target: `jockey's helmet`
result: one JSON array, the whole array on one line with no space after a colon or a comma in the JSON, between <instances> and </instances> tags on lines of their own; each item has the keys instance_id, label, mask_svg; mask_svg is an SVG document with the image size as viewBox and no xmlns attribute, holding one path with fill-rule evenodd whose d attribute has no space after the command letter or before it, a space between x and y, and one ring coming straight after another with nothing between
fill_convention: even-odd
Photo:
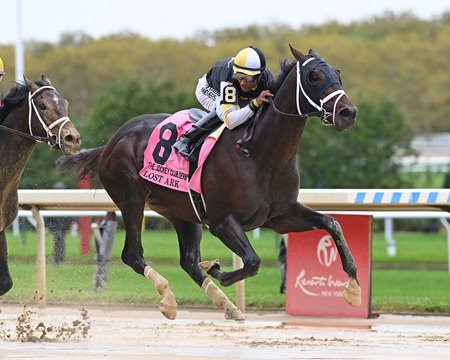
<instances>
[{"instance_id":1,"label":"jockey's helmet","mask_svg":"<svg viewBox=\"0 0 450 360\"><path fill-rule=\"evenodd\" d=\"M233 66L233 70L236 74L237 72L246 74L251 76L258 75L265 69L266 65L265 57L263 53L259 49L255 47L250 46L240 50L234 59Z\"/></svg>"},{"instance_id":2,"label":"jockey's helmet","mask_svg":"<svg viewBox=\"0 0 450 360\"><path fill-rule=\"evenodd\" d=\"M6 74L6 72L4 70L4 66L2 58L0 56L0 76Z\"/></svg>"}]
</instances>

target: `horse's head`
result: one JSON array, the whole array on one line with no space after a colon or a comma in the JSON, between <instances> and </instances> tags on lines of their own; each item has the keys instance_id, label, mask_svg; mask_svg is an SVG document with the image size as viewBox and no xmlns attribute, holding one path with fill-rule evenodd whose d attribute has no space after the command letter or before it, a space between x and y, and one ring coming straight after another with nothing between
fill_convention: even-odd
<instances>
[{"instance_id":1,"label":"horse's head","mask_svg":"<svg viewBox=\"0 0 450 360\"><path fill-rule=\"evenodd\" d=\"M29 130L32 135L52 137L54 141L49 142L49 145L60 148L64 154L70 155L76 152L80 147L80 135L73 125L68 116L68 101L60 96L49 80L45 76L41 76L41 81L34 82L24 77L25 83L29 92L28 104L29 108L29 114L28 118L29 124Z\"/></svg>"},{"instance_id":2,"label":"horse's head","mask_svg":"<svg viewBox=\"0 0 450 360\"><path fill-rule=\"evenodd\" d=\"M321 118L324 124L334 125L338 131L342 131L351 128L354 124L356 120L357 109L350 100L343 89L339 71L334 68L321 58L318 54L311 50L306 56L291 46L292 53L298 62L297 67L298 74L297 79L299 91L298 97L299 99L298 109L299 113L306 114L317 111L322 112Z\"/></svg>"}]
</instances>

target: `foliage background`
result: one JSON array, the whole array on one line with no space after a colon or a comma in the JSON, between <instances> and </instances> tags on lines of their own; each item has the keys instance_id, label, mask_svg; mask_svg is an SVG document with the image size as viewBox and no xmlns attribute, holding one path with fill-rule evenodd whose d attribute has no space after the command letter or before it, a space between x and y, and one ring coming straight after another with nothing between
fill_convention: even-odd
<instances>
[{"instance_id":1,"label":"foliage background","mask_svg":"<svg viewBox=\"0 0 450 360\"><path fill-rule=\"evenodd\" d=\"M341 71L346 92L359 108L358 125L347 133L339 134L310 123L301 148L304 155L300 158L304 187L394 187L408 184L398 176L399 170L392 158L396 151L409 151L409 139L414 135L450 130L448 119L450 114L450 75L448 68L450 57L450 12L432 20L421 20L408 13L400 14L386 13L382 16L346 25L332 22L319 26L306 26L298 30L282 25L268 27L256 26L225 29L213 32L204 31L194 37L181 41L169 39L154 41L132 33L119 33L95 40L85 33L63 34L58 43L29 42L25 47L27 78L36 79L43 74L47 75L62 95L70 101L70 116L82 135L83 147L100 146L120 124L139 113L170 112L197 104L193 93L198 79L220 58L233 55L240 49L251 44L263 49L270 69L275 75L282 59L291 58L288 43L304 52L312 48ZM54 161L60 155L38 146L21 182L21 188L50 188L61 176L54 171ZM0 93L6 93L12 84L10 74L14 74L14 49L12 44L0 44L0 51L9 75L0 85ZM67 177L66 181L71 186L77 186ZM317 164L321 164L320 169L310 170Z\"/></svg>"}]
</instances>

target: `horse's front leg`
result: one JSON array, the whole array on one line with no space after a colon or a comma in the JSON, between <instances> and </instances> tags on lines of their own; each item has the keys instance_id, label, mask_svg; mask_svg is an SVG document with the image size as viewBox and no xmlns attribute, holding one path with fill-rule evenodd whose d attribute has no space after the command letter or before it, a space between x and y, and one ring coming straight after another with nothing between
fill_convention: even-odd
<instances>
[{"instance_id":1,"label":"horse's front leg","mask_svg":"<svg viewBox=\"0 0 450 360\"><path fill-rule=\"evenodd\" d=\"M220 281L223 286L229 286L239 281L257 274L260 266L260 259L252 247L242 227L232 216L229 216L219 224L215 225L210 225L210 229L211 233L219 238L230 250L241 258L243 262L243 268L230 272L221 272L218 260L202 262L201 266L209 274Z\"/></svg>"},{"instance_id":2,"label":"horse's front leg","mask_svg":"<svg viewBox=\"0 0 450 360\"><path fill-rule=\"evenodd\" d=\"M6 237L3 229L0 233L0 296L5 294L12 288L13 284L9 271L8 264L8 257Z\"/></svg>"},{"instance_id":3,"label":"horse's front leg","mask_svg":"<svg viewBox=\"0 0 450 360\"><path fill-rule=\"evenodd\" d=\"M319 213L308 207L297 202L285 215L271 220L265 225L278 233L301 232L316 229L322 229L328 232L332 237L340 256L344 272L348 275L349 280L344 290L343 296L348 303L353 306L360 306L361 302L361 291L357 277L357 268L353 257L349 249L345 239L340 225L335 218Z\"/></svg>"},{"instance_id":4,"label":"horse's front leg","mask_svg":"<svg viewBox=\"0 0 450 360\"><path fill-rule=\"evenodd\" d=\"M172 223L177 231L180 251L180 265L189 275L204 291L211 299L218 309L224 310L226 319L235 320L244 320L245 318L239 308L230 301L226 295L207 275L205 269L201 267L200 244L202 233L202 225L188 222L172 216L167 215L167 217Z\"/></svg>"}]
</instances>

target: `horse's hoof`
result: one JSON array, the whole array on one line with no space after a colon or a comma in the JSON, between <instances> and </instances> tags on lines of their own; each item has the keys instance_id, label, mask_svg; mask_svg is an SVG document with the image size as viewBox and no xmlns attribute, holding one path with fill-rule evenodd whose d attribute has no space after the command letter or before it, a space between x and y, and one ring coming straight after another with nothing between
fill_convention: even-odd
<instances>
[{"instance_id":1,"label":"horse's hoof","mask_svg":"<svg viewBox=\"0 0 450 360\"><path fill-rule=\"evenodd\" d=\"M237 307L235 308L230 308L226 309L225 314L225 319L228 320L243 321L245 320L245 316Z\"/></svg>"},{"instance_id":2,"label":"horse's hoof","mask_svg":"<svg viewBox=\"0 0 450 360\"><path fill-rule=\"evenodd\" d=\"M11 278L8 273L6 280L5 280L2 282L0 282L0 296L2 296L8 292L13 286L13 282Z\"/></svg>"},{"instance_id":3,"label":"horse's hoof","mask_svg":"<svg viewBox=\"0 0 450 360\"><path fill-rule=\"evenodd\" d=\"M162 302L160 302L159 311L168 319L173 320L176 318L177 312L177 305L169 305Z\"/></svg>"},{"instance_id":4,"label":"horse's hoof","mask_svg":"<svg viewBox=\"0 0 450 360\"><path fill-rule=\"evenodd\" d=\"M355 307L357 307L361 305L361 291L360 287L358 283L355 279L349 279L349 281L344 290L343 295L346 302Z\"/></svg>"}]
</instances>

